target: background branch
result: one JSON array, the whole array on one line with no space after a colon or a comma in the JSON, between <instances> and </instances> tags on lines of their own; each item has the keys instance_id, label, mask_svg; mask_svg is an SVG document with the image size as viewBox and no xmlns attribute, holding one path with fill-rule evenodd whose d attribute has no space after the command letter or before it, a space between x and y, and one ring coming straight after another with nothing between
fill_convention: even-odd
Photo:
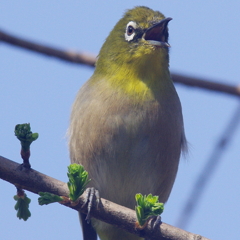
<instances>
[{"instance_id":1,"label":"background branch","mask_svg":"<svg viewBox=\"0 0 240 240\"><path fill-rule=\"evenodd\" d=\"M179 218L176 225L182 228L186 228L191 221L190 221L200 202L206 187L220 163L222 159L223 154L226 150L230 143L236 130L240 123L240 103L234 112L222 134L219 138L214 147L212 153L209 158L205 165L201 171L192 188L191 192L188 197L186 202L182 208L180 212Z\"/></svg>"},{"instance_id":2,"label":"background branch","mask_svg":"<svg viewBox=\"0 0 240 240\"><path fill-rule=\"evenodd\" d=\"M19 47L39 53L73 63L86 65L92 67L94 67L96 61L96 57L92 55L88 54L84 54L77 52L63 50L41 44L20 38L5 32L5 31L0 30L0 41ZM215 81L208 80L199 78L190 77L175 73L172 73L172 78L174 82L186 85L192 87L197 87L213 91L225 93L237 96L240 96L240 87L232 85L225 84Z\"/></svg>"},{"instance_id":3,"label":"background branch","mask_svg":"<svg viewBox=\"0 0 240 240\"><path fill-rule=\"evenodd\" d=\"M208 240L200 235L193 234L167 224L163 223L160 226L160 230L159 228L152 231L151 222L148 225L144 230L138 230L134 227L137 220L135 215L135 211L111 202L105 199L101 199L101 203L98 209L95 203L91 210L91 216L98 219L111 224L115 225L132 233L137 234L143 237L154 240L165 240L169 239L176 240ZM34 193L43 192L48 192L62 196L68 196L68 191L67 184L36 171L33 169L28 169L24 168L19 164L10 160L0 156L0 178L26 190L30 191ZM85 213L87 212L87 206L81 208L85 200L85 192L80 198L79 204L75 207L71 206L70 207L76 210L81 211Z\"/></svg>"},{"instance_id":4,"label":"background branch","mask_svg":"<svg viewBox=\"0 0 240 240\"><path fill-rule=\"evenodd\" d=\"M41 44L36 43L17 37L0 30L0 41L19 47L32 51L46 55L70 62L75 63L87 65L93 67L94 67L95 62L97 58L88 54L83 54L71 51L65 51L52 47Z\"/></svg>"}]
</instances>

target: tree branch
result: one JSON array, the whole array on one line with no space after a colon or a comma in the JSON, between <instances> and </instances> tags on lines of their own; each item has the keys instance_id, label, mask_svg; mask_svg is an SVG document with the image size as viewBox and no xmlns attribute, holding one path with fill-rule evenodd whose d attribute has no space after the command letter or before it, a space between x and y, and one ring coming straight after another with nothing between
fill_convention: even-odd
<instances>
[{"instance_id":1,"label":"tree branch","mask_svg":"<svg viewBox=\"0 0 240 240\"><path fill-rule=\"evenodd\" d=\"M52 47L40 44L35 43L18 37L16 37L5 32L0 30L0 41L19 47L39 53L50 56L55 57L59 59L74 63L82 64L94 67L96 59L97 58L88 54L83 54L75 52L69 51L65 51Z\"/></svg>"},{"instance_id":2,"label":"tree branch","mask_svg":"<svg viewBox=\"0 0 240 240\"><path fill-rule=\"evenodd\" d=\"M216 171L217 168L222 160L222 156L226 149L229 145L234 135L237 131L237 127L239 126L240 122L240 104L239 104L231 117L229 122L227 124L226 128L224 129L222 134L217 141L208 160L205 164L203 168L196 179L191 191L186 202L182 208L178 221L177 225L186 228L198 206L204 191L206 190L207 185L210 181Z\"/></svg>"},{"instance_id":3,"label":"tree branch","mask_svg":"<svg viewBox=\"0 0 240 240\"><path fill-rule=\"evenodd\" d=\"M194 87L198 87L204 89L232 95L240 97L240 87L238 86L231 85L222 83L220 82L197 78L191 77L186 76L174 73L171 74L171 75L174 82L182 84L187 86Z\"/></svg>"},{"instance_id":4,"label":"tree branch","mask_svg":"<svg viewBox=\"0 0 240 240\"><path fill-rule=\"evenodd\" d=\"M66 61L78 64L88 65L86 66L94 67L96 59L96 57L92 55L79 53L78 52L66 51L52 47L32 42L12 35L0 30L0 41L29 50L60 59ZM203 79L184 76L180 74L174 73L173 72L172 77L173 81L177 83L183 84L187 86L194 87L198 87L200 88L218 92L230 94L236 96L240 96L240 87L221 83L216 81L205 80Z\"/></svg>"},{"instance_id":5,"label":"tree branch","mask_svg":"<svg viewBox=\"0 0 240 240\"><path fill-rule=\"evenodd\" d=\"M135 211L111 202L105 199L101 199L101 204L97 209L96 203L94 203L91 212L91 216L100 220L114 225L131 233L136 234L142 237L153 240L208 240L200 235L193 234L167 224L163 223L157 228L153 231L151 225L151 221L144 230L140 230L135 228L135 224L137 220L136 217ZM43 174L32 169L27 169L23 167L19 164L10 160L0 156L0 178L13 184L19 187L27 190L34 193L43 192L49 192L61 196L68 196L69 190L68 192L67 184ZM79 199L79 204L76 206L67 206L87 214L87 206L81 207L85 200L85 192Z\"/></svg>"}]
</instances>

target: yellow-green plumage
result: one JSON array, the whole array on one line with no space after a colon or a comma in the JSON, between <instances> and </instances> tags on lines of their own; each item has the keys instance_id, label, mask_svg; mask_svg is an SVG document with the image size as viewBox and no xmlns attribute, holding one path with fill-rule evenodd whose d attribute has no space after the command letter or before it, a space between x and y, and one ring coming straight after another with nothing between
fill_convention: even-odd
<instances>
[{"instance_id":1,"label":"yellow-green plumage","mask_svg":"<svg viewBox=\"0 0 240 240\"><path fill-rule=\"evenodd\" d=\"M100 52L95 71L93 75L79 91L73 106L69 131L70 141L69 145L70 149L71 161L82 164L89 173L91 180L90 185L99 190L101 197L133 209L135 205L135 193L158 195L160 202L166 202L168 198L176 176L181 150L186 144L184 133L181 105L170 76L168 68L168 49L165 44L155 45L150 41L160 39L144 39L145 34L148 30L148 36L156 36L155 32L148 29L165 18L161 13L144 7L138 7L128 11L116 25L105 42ZM102 240L136 240L140 238L117 228L92 218L92 224ZM133 39L125 35L127 24L133 21L136 28ZM92 240L96 238L87 235L89 226L83 222L85 235L83 240ZM168 34L165 28L163 39L167 40Z\"/></svg>"}]
</instances>

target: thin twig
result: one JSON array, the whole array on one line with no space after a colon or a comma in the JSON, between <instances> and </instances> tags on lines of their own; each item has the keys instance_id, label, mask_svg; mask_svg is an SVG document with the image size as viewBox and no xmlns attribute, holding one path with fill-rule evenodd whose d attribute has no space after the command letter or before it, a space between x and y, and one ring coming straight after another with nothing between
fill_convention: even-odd
<instances>
[{"instance_id":1,"label":"thin twig","mask_svg":"<svg viewBox=\"0 0 240 240\"><path fill-rule=\"evenodd\" d=\"M240 86L237 86L226 84L219 82L211 80L204 79L191 77L182 75L180 74L173 73L172 76L173 81L190 87L198 87L204 89L232 95L240 97Z\"/></svg>"},{"instance_id":2,"label":"thin twig","mask_svg":"<svg viewBox=\"0 0 240 240\"><path fill-rule=\"evenodd\" d=\"M234 112L229 122L223 132L222 135L217 142L210 157L206 163L193 186L185 205L180 213L178 220L176 225L180 227L185 229L189 223L200 201L204 191L211 178L219 165L221 160L221 158L227 147L230 143L237 128L240 122L240 103L237 108Z\"/></svg>"},{"instance_id":3,"label":"thin twig","mask_svg":"<svg viewBox=\"0 0 240 240\"><path fill-rule=\"evenodd\" d=\"M94 202L91 209L91 216L100 220L119 227L131 233L136 234L142 237L153 240L195 240L193 239L202 240L208 240L200 235L190 233L186 231L180 229L164 223L160 224L160 228L153 229L151 225L151 220L144 230L140 230L135 228L135 224L137 220L136 216L135 211L111 202L105 199L101 199L101 203L98 205ZM14 184L18 187L25 189L34 193L43 192L47 192L55 194L62 196L68 196L69 190L68 192L67 184L43 174L32 169L26 169L20 168L20 164L0 156L0 178ZM85 201L85 193L80 197L78 206L71 206L73 209L87 213L87 206L81 208ZM4 195L3 191L1 195Z\"/></svg>"},{"instance_id":4,"label":"thin twig","mask_svg":"<svg viewBox=\"0 0 240 240\"><path fill-rule=\"evenodd\" d=\"M95 62L97 58L88 54L83 54L71 51L63 51L63 50L48 46L32 42L15 36L9 34L3 31L0 31L0 41L29 50L40 53L46 55L58 58L59 59L74 63L82 64L94 67Z\"/></svg>"},{"instance_id":5,"label":"thin twig","mask_svg":"<svg viewBox=\"0 0 240 240\"><path fill-rule=\"evenodd\" d=\"M92 67L94 67L96 59L96 56L70 51L66 51L52 47L30 41L17 37L5 32L0 30L0 41L29 50L60 59L66 61L73 63L86 65ZM230 94L236 96L240 96L240 87L232 85L224 84L216 81L212 81L205 79L196 78L185 76L179 74L173 73L172 76L174 82L186 85L192 87L198 87L204 89Z\"/></svg>"}]
</instances>

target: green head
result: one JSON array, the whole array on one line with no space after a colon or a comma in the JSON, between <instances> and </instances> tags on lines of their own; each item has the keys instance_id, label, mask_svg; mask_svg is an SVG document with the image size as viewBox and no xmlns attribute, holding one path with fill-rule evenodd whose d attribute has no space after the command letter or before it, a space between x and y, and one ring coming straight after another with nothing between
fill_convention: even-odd
<instances>
[{"instance_id":1,"label":"green head","mask_svg":"<svg viewBox=\"0 0 240 240\"><path fill-rule=\"evenodd\" d=\"M113 30L111 31L102 48L99 54L99 58L96 65L96 71L101 71L101 73L105 72L114 71L122 66L127 67L126 64L129 65L134 64L135 68L141 68L146 65L146 62L153 62L157 65L165 64L168 68L168 50L169 46L168 41L168 30L167 26L171 18L165 18L164 15L157 11L154 11L146 7L135 7L134 9L128 10L115 26ZM112 68L109 68L110 64Z\"/></svg>"}]
</instances>

